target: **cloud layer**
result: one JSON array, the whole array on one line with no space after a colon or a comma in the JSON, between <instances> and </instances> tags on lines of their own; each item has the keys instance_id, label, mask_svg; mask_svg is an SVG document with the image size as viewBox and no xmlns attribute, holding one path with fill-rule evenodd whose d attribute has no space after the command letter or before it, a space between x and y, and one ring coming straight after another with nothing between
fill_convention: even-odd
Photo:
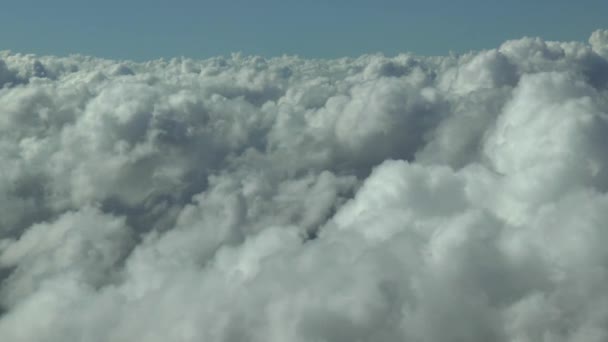
<instances>
[{"instance_id":1,"label":"cloud layer","mask_svg":"<svg viewBox=\"0 0 608 342\"><path fill-rule=\"evenodd\" d=\"M199 61L184 59L130 63L75 56L62 59L0 52L0 341L437 341L608 341L608 127L608 31L595 31L587 43L545 41L534 37L506 42L496 49L446 57L368 55L356 59L310 60L291 57L268 59L236 55Z\"/></svg>"}]
</instances>

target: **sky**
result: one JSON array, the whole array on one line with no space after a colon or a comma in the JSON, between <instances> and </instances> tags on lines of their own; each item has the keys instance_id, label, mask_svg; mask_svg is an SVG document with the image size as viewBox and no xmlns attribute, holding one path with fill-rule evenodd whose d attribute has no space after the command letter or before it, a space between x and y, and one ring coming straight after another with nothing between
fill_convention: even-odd
<instances>
[{"instance_id":1,"label":"sky","mask_svg":"<svg viewBox=\"0 0 608 342\"><path fill-rule=\"evenodd\" d=\"M451 1L343 0L326 1L264 0L257 1L231 0L122 1L112 0L89 2L70 0L45 1L37 0L5 1L0 12L0 50L48 55L82 54L117 59L145 60L176 57L204 58L237 52L268 57L286 54L312 58L335 58L380 52L389 55L407 52L423 55L445 55L451 51L458 52L491 48L506 40L538 35L548 40L585 40L591 31L608 26L608 2L601 0L482 1L478 0Z\"/></svg>"}]
</instances>

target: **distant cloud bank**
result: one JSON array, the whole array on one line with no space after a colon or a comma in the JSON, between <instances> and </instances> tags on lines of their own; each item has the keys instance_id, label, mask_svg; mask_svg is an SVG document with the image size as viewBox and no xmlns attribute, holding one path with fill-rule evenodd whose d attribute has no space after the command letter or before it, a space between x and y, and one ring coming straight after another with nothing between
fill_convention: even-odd
<instances>
[{"instance_id":1,"label":"distant cloud bank","mask_svg":"<svg viewBox=\"0 0 608 342\"><path fill-rule=\"evenodd\" d=\"M608 31L594 31L588 43L544 41L534 37L506 42L496 49L448 57L366 55L356 59L312 60L289 57L267 59L237 55L201 60L179 59L132 63L75 56L62 59L0 52L0 340L9 342L134 341L423 341L427 342L548 341L602 342L608 337Z\"/></svg>"}]
</instances>

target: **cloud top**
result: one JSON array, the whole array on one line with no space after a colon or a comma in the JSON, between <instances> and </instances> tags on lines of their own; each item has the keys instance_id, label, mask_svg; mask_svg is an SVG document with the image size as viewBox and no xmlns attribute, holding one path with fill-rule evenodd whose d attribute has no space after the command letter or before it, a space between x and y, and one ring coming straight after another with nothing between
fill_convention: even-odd
<instances>
[{"instance_id":1,"label":"cloud top","mask_svg":"<svg viewBox=\"0 0 608 342\"><path fill-rule=\"evenodd\" d=\"M608 31L594 31L587 43L545 41L537 37L508 41L496 49L442 57L365 55L355 59L313 60L290 57L268 59L235 55L199 61L185 58L134 63L75 56L60 58L0 52L0 340L13 341L486 341L605 341L608 337L608 271L607 236L608 191Z\"/></svg>"}]
</instances>

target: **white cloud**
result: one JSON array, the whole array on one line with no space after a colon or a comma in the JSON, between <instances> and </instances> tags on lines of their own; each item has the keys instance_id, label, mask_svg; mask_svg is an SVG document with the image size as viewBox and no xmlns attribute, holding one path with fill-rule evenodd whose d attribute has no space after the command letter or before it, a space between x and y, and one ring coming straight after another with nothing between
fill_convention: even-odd
<instances>
[{"instance_id":1,"label":"white cloud","mask_svg":"<svg viewBox=\"0 0 608 342\"><path fill-rule=\"evenodd\" d=\"M608 55L608 30L598 30L593 32L589 40L590 45L595 52L605 57Z\"/></svg>"},{"instance_id":2,"label":"white cloud","mask_svg":"<svg viewBox=\"0 0 608 342\"><path fill-rule=\"evenodd\" d=\"M605 31L595 31L587 43L547 42L535 37L505 42L497 49L446 57L368 55L356 59L312 60L289 57L270 59L237 55L200 61L185 59L131 63L76 56L62 58L0 53L0 328L1 341L412 341L603 341L608 338L606 226L608 207L608 160L604 151L608 134L608 66Z\"/></svg>"}]
</instances>

